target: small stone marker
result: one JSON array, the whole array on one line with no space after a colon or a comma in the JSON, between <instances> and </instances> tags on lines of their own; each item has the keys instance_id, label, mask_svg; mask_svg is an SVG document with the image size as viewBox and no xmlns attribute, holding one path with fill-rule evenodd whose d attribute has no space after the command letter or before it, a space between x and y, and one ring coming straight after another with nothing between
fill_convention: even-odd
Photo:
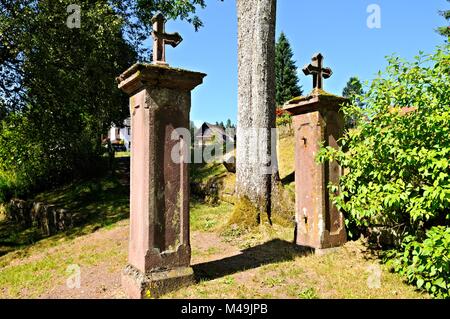
<instances>
[{"instance_id":1,"label":"small stone marker","mask_svg":"<svg viewBox=\"0 0 450 319\"><path fill-rule=\"evenodd\" d=\"M166 20L162 14L159 13L152 18L153 28L152 36L153 38L153 63L159 65L167 65L166 61L165 50L165 45L170 45L175 48L182 42L182 38L179 33L165 33L165 26Z\"/></svg>"},{"instance_id":2,"label":"small stone marker","mask_svg":"<svg viewBox=\"0 0 450 319\"><path fill-rule=\"evenodd\" d=\"M342 136L344 125L343 117L340 111L340 105L348 100L344 98L332 95L322 90L322 77L326 78L330 77L332 73L331 69L322 67L323 56L319 53L313 57L313 63L304 69L305 74L312 74L314 79L314 87L312 93L305 97L296 98L286 103L284 109L294 114L293 122L295 131L295 179L296 201L296 231L295 240L297 244L313 248L319 253L326 249L341 246L346 242L346 233L343 215L331 202L327 185L331 182L336 185L342 173L341 167L335 162L320 164L316 163L316 157L320 148L320 143L324 142L325 146L338 147L337 141Z\"/></svg>"},{"instance_id":3,"label":"small stone marker","mask_svg":"<svg viewBox=\"0 0 450 319\"><path fill-rule=\"evenodd\" d=\"M154 64L135 64L118 78L119 87L130 96L131 125L132 129L130 209L130 231L128 265L122 275L122 285L130 298L153 298L187 285L193 282L193 271L190 265L191 252L189 234L189 170L186 161L177 162L172 159L172 152L175 146L184 141L172 139L172 133L180 127L189 131L189 116L191 105L191 91L203 81L206 74L171 68L161 63L165 62L164 54L156 53L158 59L154 60ZM161 16L157 15L154 20L161 21Z\"/></svg>"}]
</instances>

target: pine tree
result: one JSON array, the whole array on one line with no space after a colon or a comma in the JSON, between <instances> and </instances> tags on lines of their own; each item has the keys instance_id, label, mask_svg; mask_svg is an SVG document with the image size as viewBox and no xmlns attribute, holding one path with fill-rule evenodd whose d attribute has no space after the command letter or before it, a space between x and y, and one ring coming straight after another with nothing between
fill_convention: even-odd
<instances>
[{"instance_id":1,"label":"pine tree","mask_svg":"<svg viewBox=\"0 0 450 319\"><path fill-rule=\"evenodd\" d=\"M357 96L360 96L364 94L363 86L362 85L358 77L351 77L347 83L346 86L343 90L342 95L347 98L354 99L358 106L362 108L364 107L364 105L361 101L361 99ZM356 120L354 116L350 116L346 121L346 126L347 128L351 128L355 127L356 123Z\"/></svg>"},{"instance_id":2,"label":"pine tree","mask_svg":"<svg viewBox=\"0 0 450 319\"><path fill-rule=\"evenodd\" d=\"M276 45L275 65L276 77L276 102L279 107L287 101L302 94L302 90L298 83L297 68L293 59L293 53L289 41L282 31Z\"/></svg>"},{"instance_id":3,"label":"pine tree","mask_svg":"<svg viewBox=\"0 0 450 319\"><path fill-rule=\"evenodd\" d=\"M358 77L351 77L347 83L345 89L344 87L342 95L347 98L349 98L355 95L362 95L363 93L362 85Z\"/></svg>"},{"instance_id":4,"label":"pine tree","mask_svg":"<svg viewBox=\"0 0 450 319\"><path fill-rule=\"evenodd\" d=\"M446 26L444 26L437 29L438 33L442 35L450 38L450 26L448 25ZM439 12L441 16L443 16L446 20L450 22L450 10L444 10ZM449 1L450 3L450 0L446 0Z\"/></svg>"}]
</instances>

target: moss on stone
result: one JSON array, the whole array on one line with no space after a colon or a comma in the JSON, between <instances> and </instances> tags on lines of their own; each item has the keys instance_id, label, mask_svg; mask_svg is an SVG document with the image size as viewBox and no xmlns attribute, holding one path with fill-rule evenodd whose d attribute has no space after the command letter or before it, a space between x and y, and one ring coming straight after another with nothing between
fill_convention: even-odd
<instances>
[{"instance_id":1,"label":"moss on stone","mask_svg":"<svg viewBox=\"0 0 450 319\"><path fill-rule=\"evenodd\" d=\"M271 201L272 205L271 210L272 210L271 217L272 223L280 225L286 227L291 227L294 220L295 211L294 213L295 199L293 195L283 186L281 182L273 184Z\"/></svg>"},{"instance_id":2,"label":"moss on stone","mask_svg":"<svg viewBox=\"0 0 450 319\"><path fill-rule=\"evenodd\" d=\"M312 92L311 95L316 95L325 96L341 98L341 97L328 92L322 89L315 88Z\"/></svg>"},{"instance_id":3,"label":"moss on stone","mask_svg":"<svg viewBox=\"0 0 450 319\"><path fill-rule=\"evenodd\" d=\"M306 99L306 96L297 96L299 97L295 97L290 100L289 100L287 104L291 104L291 102L296 102Z\"/></svg>"},{"instance_id":4,"label":"moss on stone","mask_svg":"<svg viewBox=\"0 0 450 319\"><path fill-rule=\"evenodd\" d=\"M305 101L314 97L318 96L322 98L344 99L343 97L330 93L322 89L315 88L309 95L295 97L287 102L286 105L293 104L297 102Z\"/></svg>"},{"instance_id":5,"label":"moss on stone","mask_svg":"<svg viewBox=\"0 0 450 319\"><path fill-rule=\"evenodd\" d=\"M253 228L258 226L261 221L261 214L255 205L251 202L249 198L244 196L238 199L236 199L233 211L231 216L228 222L229 225L237 225L242 228L247 229Z\"/></svg>"}]
</instances>

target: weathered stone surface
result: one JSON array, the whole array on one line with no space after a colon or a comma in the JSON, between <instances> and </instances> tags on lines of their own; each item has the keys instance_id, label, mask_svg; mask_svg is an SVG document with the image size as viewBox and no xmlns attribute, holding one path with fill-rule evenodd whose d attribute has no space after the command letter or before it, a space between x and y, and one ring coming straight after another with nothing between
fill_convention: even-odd
<instances>
[{"instance_id":1,"label":"weathered stone surface","mask_svg":"<svg viewBox=\"0 0 450 319\"><path fill-rule=\"evenodd\" d=\"M332 204L327 186L330 182L337 183L342 173L341 168L336 162L321 164L316 163L316 157L320 148L320 143L324 142L325 146L338 147L337 141L342 135L344 123L340 110L340 106L347 99L332 95L320 89L316 89L308 96L294 99L286 104L284 108L295 115L293 121L295 132L295 170L296 204L296 244L319 249L338 247L346 242L346 234L343 214Z\"/></svg>"},{"instance_id":2,"label":"weathered stone surface","mask_svg":"<svg viewBox=\"0 0 450 319\"><path fill-rule=\"evenodd\" d=\"M165 66L145 64L136 64L119 77L119 87L130 96L131 125L133 133L132 138L130 214L130 235L128 265L122 282L130 297L143 297L142 291L150 290L153 296L157 296L180 284L187 282L186 275L176 276L172 275L174 269L187 269L190 265L191 250L189 239L189 196L188 165L184 159L178 163L172 160L172 152L175 146L180 144L180 140L172 140L174 129L185 128L188 132L191 101L191 90L202 83L205 74L170 68Z\"/></svg>"},{"instance_id":3,"label":"weathered stone surface","mask_svg":"<svg viewBox=\"0 0 450 319\"><path fill-rule=\"evenodd\" d=\"M30 205L30 203L26 201L18 199L11 199L9 203L6 206L7 218L12 221L19 224L26 226L31 226Z\"/></svg>"},{"instance_id":4,"label":"weathered stone surface","mask_svg":"<svg viewBox=\"0 0 450 319\"><path fill-rule=\"evenodd\" d=\"M78 221L77 214L72 214L69 210L59 208L53 205L49 205L42 202L34 202L17 199L12 199L6 208L8 217L11 220L26 227L35 227L39 229L42 235L47 236L70 229L77 225Z\"/></svg>"},{"instance_id":5,"label":"weathered stone surface","mask_svg":"<svg viewBox=\"0 0 450 319\"><path fill-rule=\"evenodd\" d=\"M165 294L190 285L194 283L194 273L192 267L178 267L165 270L149 272L145 274L131 265L128 265L124 270L122 277L122 284L128 296L133 299L158 298Z\"/></svg>"},{"instance_id":6,"label":"weathered stone surface","mask_svg":"<svg viewBox=\"0 0 450 319\"><path fill-rule=\"evenodd\" d=\"M153 63L160 65L167 65L166 61L165 48L166 45L170 45L174 47L178 46L183 40L179 33L165 33L165 27L166 19L161 13L157 13L152 19L153 29L152 35L153 41Z\"/></svg>"},{"instance_id":7,"label":"weathered stone surface","mask_svg":"<svg viewBox=\"0 0 450 319\"><path fill-rule=\"evenodd\" d=\"M330 68L324 68L323 66L323 62L324 56L320 53L318 53L313 56L312 61L313 62L308 65L306 65L303 69L304 74L307 75L312 75L313 77L313 89L323 89L323 79L325 79L330 78L333 72Z\"/></svg>"}]
</instances>

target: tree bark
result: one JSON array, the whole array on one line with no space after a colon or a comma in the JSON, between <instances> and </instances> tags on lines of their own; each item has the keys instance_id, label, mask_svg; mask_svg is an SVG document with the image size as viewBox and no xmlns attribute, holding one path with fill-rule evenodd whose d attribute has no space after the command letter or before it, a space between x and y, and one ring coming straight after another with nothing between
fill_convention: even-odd
<instances>
[{"instance_id":1,"label":"tree bark","mask_svg":"<svg viewBox=\"0 0 450 319\"><path fill-rule=\"evenodd\" d=\"M238 197L247 197L260 212L266 212L270 216L272 186L278 175L277 170L275 142L271 142L271 129L275 127L275 38L276 0L237 0L238 30L238 116L237 139L237 154L236 158L237 168L236 190Z\"/></svg>"}]
</instances>

